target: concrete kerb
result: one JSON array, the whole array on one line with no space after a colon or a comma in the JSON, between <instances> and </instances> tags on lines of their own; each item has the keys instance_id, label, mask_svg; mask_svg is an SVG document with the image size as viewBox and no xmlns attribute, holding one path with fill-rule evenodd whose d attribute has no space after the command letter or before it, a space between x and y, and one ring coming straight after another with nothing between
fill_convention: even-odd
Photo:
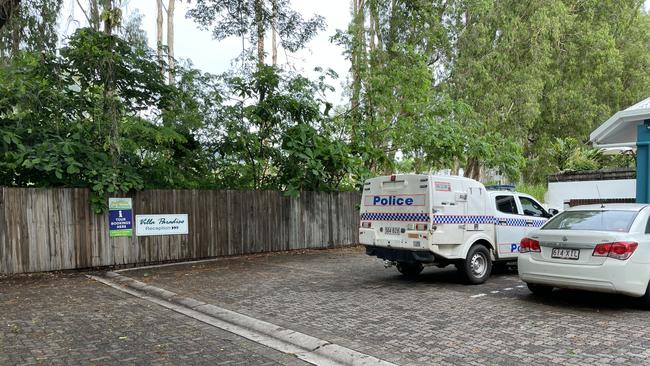
<instances>
[{"instance_id":1,"label":"concrete kerb","mask_svg":"<svg viewBox=\"0 0 650 366\"><path fill-rule=\"evenodd\" d=\"M368 366L373 365L390 366L394 364L327 341L285 328L238 313L190 298L177 295L176 293L143 283L114 272L108 272L104 278L93 276L87 276L97 281L132 295L155 303L203 322L220 328L248 339L285 353L292 354L307 362L318 365L351 365Z\"/></svg>"}]
</instances>

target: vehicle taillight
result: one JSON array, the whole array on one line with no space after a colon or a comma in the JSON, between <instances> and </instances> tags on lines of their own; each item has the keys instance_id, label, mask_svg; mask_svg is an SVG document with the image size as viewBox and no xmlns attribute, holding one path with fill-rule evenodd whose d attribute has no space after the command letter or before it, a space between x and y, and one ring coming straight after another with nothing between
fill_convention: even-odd
<instances>
[{"instance_id":1,"label":"vehicle taillight","mask_svg":"<svg viewBox=\"0 0 650 366\"><path fill-rule=\"evenodd\" d=\"M392 182L396 181L396 175L391 175L390 177L390 181Z\"/></svg>"},{"instance_id":2,"label":"vehicle taillight","mask_svg":"<svg viewBox=\"0 0 650 366\"><path fill-rule=\"evenodd\" d=\"M416 231L426 231L428 226L426 225L428 224L416 224L415 227Z\"/></svg>"},{"instance_id":3,"label":"vehicle taillight","mask_svg":"<svg viewBox=\"0 0 650 366\"><path fill-rule=\"evenodd\" d=\"M592 254L593 256L608 257L620 260L625 260L629 258L634 252L638 246L638 243L634 242L615 242L613 243L605 243L596 245Z\"/></svg>"},{"instance_id":4,"label":"vehicle taillight","mask_svg":"<svg viewBox=\"0 0 650 366\"><path fill-rule=\"evenodd\" d=\"M361 224L362 228L371 228L371 222L362 222Z\"/></svg>"},{"instance_id":5,"label":"vehicle taillight","mask_svg":"<svg viewBox=\"0 0 650 366\"><path fill-rule=\"evenodd\" d=\"M592 254L594 256L599 256L604 257L608 256L609 253L611 248L612 243L606 243L604 244L600 244L596 245Z\"/></svg>"},{"instance_id":6,"label":"vehicle taillight","mask_svg":"<svg viewBox=\"0 0 650 366\"><path fill-rule=\"evenodd\" d=\"M519 251L520 253L535 252L541 252L540 244L539 241L530 238L524 237L520 242Z\"/></svg>"}]
</instances>

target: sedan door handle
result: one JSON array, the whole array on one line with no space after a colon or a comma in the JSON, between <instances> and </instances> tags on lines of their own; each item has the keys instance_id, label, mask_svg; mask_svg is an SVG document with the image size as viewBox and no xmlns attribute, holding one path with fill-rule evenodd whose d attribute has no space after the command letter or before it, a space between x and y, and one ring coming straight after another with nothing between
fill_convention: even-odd
<instances>
[{"instance_id":1,"label":"sedan door handle","mask_svg":"<svg viewBox=\"0 0 650 366\"><path fill-rule=\"evenodd\" d=\"M507 223L507 219L503 219L499 218L498 221L499 224L505 224Z\"/></svg>"}]
</instances>

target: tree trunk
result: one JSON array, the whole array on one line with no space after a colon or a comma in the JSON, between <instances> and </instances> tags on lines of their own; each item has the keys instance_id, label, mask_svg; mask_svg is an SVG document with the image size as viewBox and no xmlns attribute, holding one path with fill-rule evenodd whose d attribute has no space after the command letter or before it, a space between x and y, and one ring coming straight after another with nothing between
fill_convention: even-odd
<instances>
[{"instance_id":1,"label":"tree trunk","mask_svg":"<svg viewBox=\"0 0 650 366\"><path fill-rule=\"evenodd\" d=\"M113 168L117 167L120 151L119 141L120 137L119 124L119 118L115 98L115 94L113 62L112 56L109 56L108 61L103 66L104 79L103 102L104 117L110 124L110 140L109 147ZM104 0L103 16L104 20L104 32L110 36L114 27L113 6L113 0ZM114 51L111 43L108 50L112 55Z\"/></svg>"},{"instance_id":2,"label":"tree trunk","mask_svg":"<svg viewBox=\"0 0 650 366\"><path fill-rule=\"evenodd\" d=\"M111 2L114 0L104 0L103 19L104 17L104 32L109 35L111 36L114 25L113 3Z\"/></svg>"},{"instance_id":3,"label":"tree trunk","mask_svg":"<svg viewBox=\"0 0 650 366\"><path fill-rule=\"evenodd\" d=\"M278 7L277 0L272 0L272 65L275 66L277 65L277 36L278 18L277 20L278 12Z\"/></svg>"},{"instance_id":4,"label":"tree trunk","mask_svg":"<svg viewBox=\"0 0 650 366\"><path fill-rule=\"evenodd\" d=\"M98 1L100 0L89 0L90 12L90 16L91 22L90 20L90 25L94 30L98 32L100 30L101 24L101 17L99 4Z\"/></svg>"},{"instance_id":5,"label":"tree trunk","mask_svg":"<svg viewBox=\"0 0 650 366\"><path fill-rule=\"evenodd\" d=\"M0 0L0 29L2 29L8 22L10 18L14 11L16 11L19 5L20 0Z\"/></svg>"},{"instance_id":6,"label":"tree trunk","mask_svg":"<svg viewBox=\"0 0 650 366\"><path fill-rule=\"evenodd\" d=\"M362 78L362 68L365 61L365 31L364 27L365 17L365 13L364 0L353 0L353 34L351 58L352 88L351 103L352 127L352 143L355 144L357 140L357 124L360 119L360 105Z\"/></svg>"},{"instance_id":7,"label":"tree trunk","mask_svg":"<svg viewBox=\"0 0 650 366\"><path fill-rule=\"evenodd\" d=\"M464 174L465 177L471 178L475 180L480 180L480 164L478 159L474 158L469 158L467 162L466 167Z\"/></svg>"},{"instance_id":8,"label":"tree trunk","mask_svg":"<svg viewBox=\"0 0 650 366\"><path fill-rule=\"evenodd\" d=\"M258 67L264 65L264 37L265 33L264 28L263 7L262 0L255 0L255 6L254 4L255 14L255 19L257 31L257 49Z\"/></svg>"},{"instance_id":9,"label":"tree trunk","mask_svg":"<svg viewBox=\"0 0 650 366\"><path fill-rule=\"evenodd\" d=\"M460 163L458 159L459 158L454 158L451 170L451 175L453 175L457 176L459 173L460 167Z\"/></svg>"},{"instance_id":10,"label":"tree trunk","mask_svg":"<svg viewBox=\"0 0 650 366\"><path fill-rule=\"evenodd\" d=\"M376 32L377 30L374 25L377 22L376 17L378 16L377 11L377 5L376 1L370 1L369 4L369 50L371 57L376 48L375 44Z\"/></svg>"},{"instance_id":11,"label":"tree trunk","mask_svg":"<svg viewBox=\"0 0 650 366\"><path fill-rule=\"evenodd\" d=\"M156 6L157 4L156 33L157 41L156 45L157 49L158 60L161 74L164 75L163 54L163 9L162 0L157 0Z\"/></svg>"},{"instance_id":12,"label":"tree trunk","mask_svg":"<svg viewBox=\"0 0 650 366\"><path fill-rule=\"evenodd\" d=\"M167 17L167 36L168 58L168 82L170 85L175 83L175 75L174 44L174 20L175 0L168 0Z\"/></svg>"}]
</instances>

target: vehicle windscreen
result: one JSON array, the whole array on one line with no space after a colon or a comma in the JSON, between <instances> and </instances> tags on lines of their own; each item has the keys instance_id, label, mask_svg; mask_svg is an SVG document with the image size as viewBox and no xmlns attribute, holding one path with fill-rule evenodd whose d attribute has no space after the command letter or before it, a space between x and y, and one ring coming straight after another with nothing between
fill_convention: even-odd
<instances>
[{"instance_id":1,"label":"vehicle windscreen","mask_svg":"<svg viewBox=\"0 0 650 366\"><path fill-rule=\"evenodd\" d=\"M544 225L540 230L588 230L601 231L628 232L638 213L637 211L631 211L615 210L605 211L595 210L593 211L566 211L557 215Z\"/></svg>"}]
</instances>

